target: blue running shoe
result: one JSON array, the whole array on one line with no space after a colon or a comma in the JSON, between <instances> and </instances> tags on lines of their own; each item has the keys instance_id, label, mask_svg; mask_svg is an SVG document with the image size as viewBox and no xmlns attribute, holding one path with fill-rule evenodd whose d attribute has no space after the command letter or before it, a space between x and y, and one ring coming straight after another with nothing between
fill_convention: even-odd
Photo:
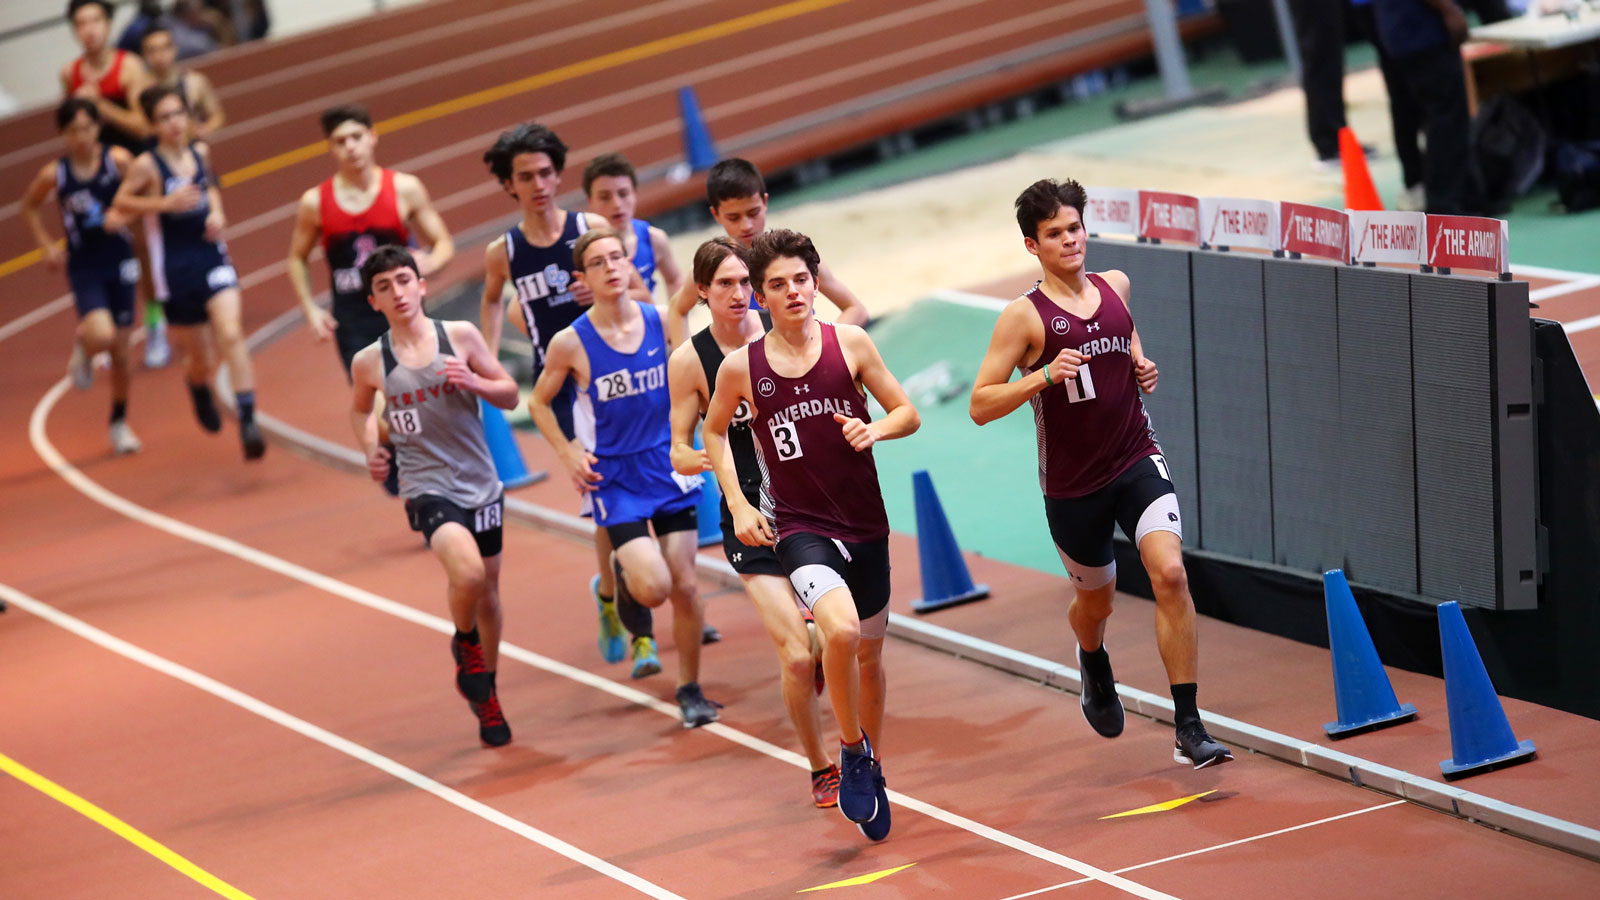
<instances>
[{"instance_id":1,"label":"blue running shoe","mask_svg":"<svg viewBox=\"0 0 1600 900\"><path fill-rule=\"evenodd\" d=\"M614 663L622 662L627 652L627 644L624 628L617 613L614 601L608 602L601 597L598 590L601 577L597 574L591 578L589 586L599 612L599 626L598 649L606 663Z\"/></svg>"},{"instance_id":2,"label":"blue running shoe","mask_svg":"<svg viewBox=\"0 0 1600 900\"><path fill-rule=\"evenodd\" d=\"M630 678L639 679L661 672L661 667L654 639L650 637L640 636L633 639L633 666Z\"/></svg>"},{"instance_id":3,"label":"blue running shoe","mask_svg":"<svg viewBox=\"0 0 1600 900\"><path fill-rule=\"evenodd\" d=\"M858 824L867 822L874 818L878 807L874 772L876 764L872 757L870 742L863 738L863 752L858 753L842 746L840 760L840 786L838 800L839 809L847 819Z\"/></svg>"},{"instance_id":4,"label":"blue running shoe","mask_svg":"<svg viewBox=\"0 0 1600 900\"><path fill-rule=\"evenodd\" d=\"M874 760L872 764L872 777L876 788L875 795L877 807L875 815L869 821L857 824L861 833L873 842L880 842L888 836L891 825L891 812L886 791L886 780L882 772L881 762Z\"/></svg>"}]
</instances>

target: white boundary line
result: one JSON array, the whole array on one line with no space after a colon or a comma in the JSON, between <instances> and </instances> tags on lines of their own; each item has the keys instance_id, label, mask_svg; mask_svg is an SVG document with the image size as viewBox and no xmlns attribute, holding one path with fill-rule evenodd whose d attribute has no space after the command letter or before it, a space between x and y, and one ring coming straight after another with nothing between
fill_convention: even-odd
<instances>
[{"instance_id":1,"label":"white boundary line","mask_svg":"<svg viewBox=\"0 0 1600 900\"><path fill-rule=\"evenodd\" d=\"M1395 800L1389 802L1328 817L1321 819L1199 849L1115 870L1116 875L1240 845L1392 807L1405 804L1406 800ZM1085 883L1088 879L1079 879L1007 897L1003 900L1021 900Z\"/></svg>"},{"instance_id":2,"label":"white boundary line","mask_svg":"<svg viewBox=\"0 0 1600 900\"><path fill-rule=\"evenodd\" d=\"M1583 280L1590 279L1600 276L1600 273L1578 271L1530 265L1524 265L1513 262L1511 267L1514 276L1518 274L1541 278L1563 280Z\"/></svg>"},{"instance_id":3,"label":"white boundary line","mask_svg":"<svg viewBox=\"0 0 1600 900\"><path fill-rule=\"evenodd\" d=\"M1591 277L1571 281L1561 284L1548 286L1531 291L1529 297L1530 301L1535 302L1551 299L1600 286L1600 277Z\"/></svg>"},{"instance_id":4,"label":"white boundary line","mask_svg":"<svg viewBox=\"0 0 1600 900\"><path fill-rule=\"evenodd\" d=\"M409 767L216 680L114 636L0 582L0 595L17 607L116 654L178 680L377 769L476 816L658 900L684 900L679 895L449 787Z\"/></svg>"},{"instance_id":5,"label":"white boundary line","mask_svg":"<svg viewBox=\"0 0 1600 900\"><path fill-rule=\"evenodd\" d=\"M1600 327L1600 315L1596 315L1562 324L1563 329L1570 335L1587 331L1595 328Z\"/></svg>"},{"instance_id":6,"label":"white boundary line","mask_svg":"<svg viewBox=\"0 0 1600 900\"><path fill-rule=\"evenodd\" d=\"M136 522L226 554L326 592L445 634L454 633L454 625L446 620L364 590L244 544L157 513L109 491L66 461L49 440L44 429L49 412L69 388L69 380L63 377L41 399L30 416L29 437L35 451L51 470L86 497ZM893 790L887 795L902 807L1147 900L1179 900L1172 896ZM642 692L503 641L500 654L678 719L679 710ZM718 722L699 729L809 772L809 762L799 755Z\"/></svg>"}]
</instances>

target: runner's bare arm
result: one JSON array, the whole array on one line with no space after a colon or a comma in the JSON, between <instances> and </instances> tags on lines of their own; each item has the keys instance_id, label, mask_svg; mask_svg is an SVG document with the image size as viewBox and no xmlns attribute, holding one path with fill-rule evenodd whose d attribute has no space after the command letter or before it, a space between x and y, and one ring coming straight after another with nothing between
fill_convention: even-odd
<instances>
[{"instance_id":1,"label":"runner's bare arm","mask_svg":"<svg viewBox=\"0 0 1600 900\"><path fill-rule=\"evenodd\" d=\"M191 100L191 108L204 110L204 118L194 124L196 135L205 139L225 125L226 119L220 99L211 80L202 73L192 70L187 74L195 96Z\"/></svg>"},{"instance_id":2,"label":"runner's bare arm","mask_svg":"<svg viewBox=\"0 0 1600 900\"><path fill-rule=\"evenodd\" d=\"M56 163L50 163L43 166L29 183L21 198L20 211L43 256L44 261L52 268L59 268L65 260L65 252L60 242L49 234L40 215L40 208L56 185Z\"/></svg>"},{"instance_id":3,"label":"runner's bare arm","mask_svg":"<svg viewBox=\"0 0 1600 900\"><path fill-rule=\"evenodd\" d=\"M298 205L286 265L286 272L312 334L319 341L326 341L338 326L330 312L316 305L311 283L308 260L320 235L320 201L318 189L312 188L302 193Z\"/></svg>"},{"instance_id":4,"label":"runner's bare arm","mask_svg":"<svg viewBox=\"0 0 1600 900\"><path fill-rule=\"evenodd\" d=\"M554 401L569 375L585 390L588 382L587 360L577 333L569 327L556 333L546 352L544 367L535 383L528 404L533 421L545 439L557 453L579 493L593 491L601 476L592 469L597 458L576 439L569 441L562 432L552 406Z\"/></svg>"},{"instance_id":5,"label":"runner's bare arm","mask_svg":"<svg viewBox=\"0 0 1600 900\"><path fill-rule=\"evenodd\" d=\"M137 55L130 53L124 56L120 77L125 96L128 98L129 106L125 108L97 95L95 101L103 120L137 138L146 138L152 134L152 129L142 113L139 94L152 83L142 60Z\"/></svg>"},{"instance_id":6,"label":"runner's bare arm","mask_svg":"<svg viewBox=\"0 0 1600 900\"><path fill-rule=\"evenodd\" d=\"M671 458L674 469L684 475L699 474L712 469L706 452L693 447L693 428L707 402L704 370L692 345L684 344L676 348L669 357L668 368L669 393L671 400Z\"/></svg>"},{"instance_id":7,"label":"runner's bare arm","mask_svg":"<svg viewBox=\"0 0 1600 900\"><path fill-rule=\"evenodd\" d=\"M390 451L381 445L376 420L372 413L382 385L382 362L379 347L374 343L356 353L351 363L352 401L349 418L352 431L367 460L369 473L375 481L382 481L388 474Z\"/></svg>"},{"instance_id":8,"label":"runner's bare arm","mask_svg":"<svg viewBox=\"0 0 1600 900\"><path fill-rule=\"evenodd\" d=\"M422 277L428 277L444 268L452 259L455 251L453 239L441 216L436 209L426 188L417 176L406 174L396 174L395 179L397 191L409 212L410 229L419 235L427 249L415 254Z\"/></svg>"},{"instance_id":9,"label":"runner's bare arm","mask_svg":"<svg viewBox=\"0 0 1600 900\"><path fill-rule=\"evenodd\" d=\"M206 190L210 208L206 221L206 236L213 241L221 240L227 221L221 198L219 178L212 163L209 146L203 142L195 142L194 147L195 151L212 175L208 182Z\"/></svg>"},{"instance_id":10,"label":"runner's bare arm","mask_svg":"<svg viewBox=\"0 0 1600 900\"><path fill-rule=\"evenodd\" d=\"M156 214L177 208L181 198L186 198L190 208L198 201L198 190L191 185L180 191L164 196L159 193L155 165L148 152L136 159L124 178L113 201L115 208L132 217Z\"/></svg>"},{"instance_id":11,"label":"runner's bare arm","mask_svg":"<svg viewBox=\"0 0 1600 900\"><path fill-rule=\"evenodd\" d=\"M668 236L663 230L654 226L650 226L649 233L653 251L657 264L657 272L661 277L665 294L668 298L672 298L682 289L684 282L683 274L672 254L672 250Z\"/></svg>"},{"instance_id":12,"label":"runner's bare arm","mask_svg":"<svg viewBox=\"0 0 1600 900\"><path fill-rule=\"evenodd\" d=\"M976 376L969 404L969 413L974 422L980 426L1009 414L1049 385L1043 369L1012 381L1010 373L1026 364L1034 351L1033 326L1038 319L1026 298L1013 301L1003 310L996 323L988 350Z\"/></svg>"},{"instance_id":13,"label":"runner's bare arm","mask_svg":"<svg viewBox=\"0 0 1600 900\"><path fill-rule=\"evenodd\" d=\"M446 357L444 365L446 377L449 382L478 396L494 406L507 410L515 408L520 400L517 383L488 350L486 343L477 328L469 322L455 321L446 324L446 332L455 351L455 355Z\"/></svg>"},{"instance_id":14,"label":"runner's bare arm","mask_svg":"<svg viewBox=\"0 0 1600 900\"><path fill-rule=\"evenodd\" d=\"M870 319L870 315L863 304L839 279L828 266L825 261L819 265L817 280L817 290L838 308L841 314L835 319L836 324L847 324L865 326Z\"/></svg>"},{"instance_id":15,"label":"runner's bare arm","mask_svg":"<svg viewBox=\"0 0 1600 900\"><path fill-rule=\"evenodd\" d=\"M770 546L776 543L771 527L764 514L751 505L744 496L731 455L727 448L726 432L741 403L749 403L754 407L750 382L748 347L741 347L726 357L718 370L716 385L709 402L702 430L702 440L734 522L736 535L742 543L751 546Z\"/></svg>"},{"instance_id":16,"label":"runner's bare arm","mask_svg":"<svg viewBox=\"0 0 1600 900\"><path fill-rule=\"evenodd\" d=\"M692 281L685 281L681 288L670 296L667 314L667 326L669 345L675 348L687 339L687 318L690 312L698 301L698 289Z\"/></svg>"},{"instance_id":17,"label":"runner's bare arm","mask_svg":"<svg viewBox=\"0 0 1600 900\"><path fill-rule=\"evenodd\" d=\"M489 243L485 250L485 283L480 305L480 327L490 353L497 357L506 313L503 292L510 275L504 235Z\"/></svg>"},{"instance_id":18,"label":"runner's bare arm","mask_svg":"<svg viewBox=\"0 0 1600 900\"><path fill-rule=\"evenodd\" d=\"M857 379L887 412L884 417L872 423L836 414L834 418L843 426L844 436L857 451L864 450L879 441L905 437L916 432L920 426L920 415L898 380L887 367L874 343L864 330L856 326L836 326L837 334L843 349L856 364Z\"/></svg>"}]
</instances>

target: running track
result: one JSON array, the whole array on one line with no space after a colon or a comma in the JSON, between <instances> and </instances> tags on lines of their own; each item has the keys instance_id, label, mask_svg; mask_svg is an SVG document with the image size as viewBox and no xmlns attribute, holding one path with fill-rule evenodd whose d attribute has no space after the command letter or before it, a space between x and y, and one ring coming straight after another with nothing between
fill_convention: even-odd
<instances>
[{"instance_id":1,"label":"running track","mask_svg":"<svg viewBox=\"0 0 1600 900\"><path fill-rule=\"evenodd\" d=\"M670 680L631 683L594 655L585 547L539 531L509 528L503 586L509 644L526 649L503 661L503 695L518 740L504 751L482 751L471 739L471 720L448 684L436 565L372 486L275 449L261 466L242 467L231 430L212 440L195 432L173 371L140 375L132 419L149 449L130 460L105 456L102 393L61 395L55 387L71 324L64 314L10 327L58 290L35 265L8 275L0 315L8 389L0 394L0 476L12 514L0 523L0 570L12 608L0 621L9 637L0 665L0 767L48 778L214 876L209 888L17 777L1 779L4 896L455 896L460 895L766 897L914 863L853 895L1008 897L1093 875L1061 896L1484 896L1512 879L1530 895L1581 896L1596 874L1592 864L1290 767L1250 757L1216 771L1189 774L1167 762L1166 729L1135 718L1116 745L1092 737L1061 694L1024 687L1003 674L896 641L886 649L893 697L886 741L891 787L926 806L898 806L892 840L869 847L837 813L810 810L775 687L771 650L741 598L723 593L710 604L728 639L706 653L706 690L727 704L723 726L683 734L670 707ZM327 353L297 332L260 355L263 406L335 438L343 387ZM232 240L257 325L290 304L276 268L288 222L281 218ZM236 228L273 211L322 172L317 159L239 184L225 195ZM499 127L484 121L457 132L448 117L384 143L390 164ZM424 175L439 198L484 181L472 160L482 140L456 157L461 189L448 187L450 165ZM492 192L445 209L458 234L506 207ZM1215 793L1170 813L1100 822L1098 817L1214 789ZM240 149L270 153L278 128L240 139ZM559 485L545 484L522 496L566 508ZM915 595L915 580L903 556L896 602ZM795 19L821 28L827 8ZM451 79L457 96L479 85Z\"/></svg>"}]
</instances>

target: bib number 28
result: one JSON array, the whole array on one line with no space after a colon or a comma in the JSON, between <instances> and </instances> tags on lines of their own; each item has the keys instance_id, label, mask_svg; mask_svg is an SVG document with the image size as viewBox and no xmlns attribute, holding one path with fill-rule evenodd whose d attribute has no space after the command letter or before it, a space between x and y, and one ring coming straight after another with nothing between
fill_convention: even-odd
<instances>
[{"instance_id":1,"label":"bib number 28","mask_svg":"<svg viewBox=\"0 0 1600 900\"><path fill-rule=\"evenodd\" d=\"M771 431L775 447L779 460L784 461L802 457L803 451L799 442L797 426L794 422L788 422L772 425Z\"/></svg>"}]
</instances>

